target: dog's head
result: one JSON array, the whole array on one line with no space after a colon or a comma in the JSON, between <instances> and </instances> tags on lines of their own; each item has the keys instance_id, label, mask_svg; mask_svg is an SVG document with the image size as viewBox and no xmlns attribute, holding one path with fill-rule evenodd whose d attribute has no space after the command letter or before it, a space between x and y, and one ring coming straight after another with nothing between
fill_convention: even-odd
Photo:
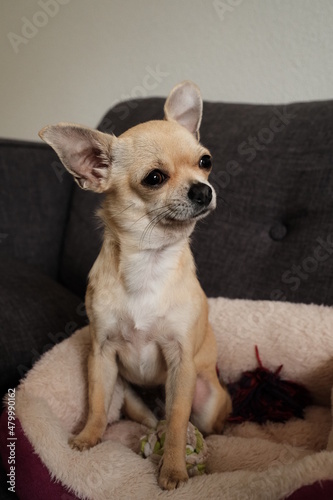
<instances>
[{"instance_id":1,"label":"dog's head","mask_svg":"<svg viewBox=\"0 0 333 500\"><path fill-rule=\"evenodd\" d=\"M197 220L204 217L215 208L216 198L214 190L207 179L211 169L211 153L198 142L202 111L202 100L198 86L186 80L173 88L165 104L165 120L148 122L135 126L118 137L77 125L66 123L46 127L38 133L42 139L53 147L64 165L73 176L81 188L106 194L102 216L107 225L140 239L143 246L158 246L171 240L190 235Z\"/></svg>"}]
</instances>

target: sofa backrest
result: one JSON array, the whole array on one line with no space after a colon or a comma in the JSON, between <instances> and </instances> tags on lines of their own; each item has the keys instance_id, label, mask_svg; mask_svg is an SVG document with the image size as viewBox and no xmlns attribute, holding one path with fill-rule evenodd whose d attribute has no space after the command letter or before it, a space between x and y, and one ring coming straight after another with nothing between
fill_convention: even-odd
<instances>
[{"instance_id":1,"label":"sofa backrest","mask_svg":"<svg viewBox=\"0 0 333 500\"><path fill-rule=\"evenodd\" d=\"M214 164L211 180L218 193L218 207L214 214L198 224L193 237L192 245L198 269L198 275L204 289L209 296L224 296L234 298L285 300L295 302L333 304L333 101L291 104L286 106L205 103L201 131L201 142L213 152ZM97 255L101 242L101 232L94 214L101 197L75 187L70 217L65 240L61 272L61 278L66 285L79 294L84 294L87 274ZM149 120L163 118L163 98L148 98L119 104L107 113L98 129L118 135L133 125Z\"/></svg>"},{"instance_id":2,"label":"sofa backrest","mask_svg":"<svg viewBox=\"0 0 333 500\"><path fill-rule=\"evenodd\" d=\"M69 212L71 195L74 183L70 175L66 173L55 153L46 145L32 142L5 140L0 141L0 256L9 256L33 265L46 274L54 278L58 278L60 258L62 251L64 233Z\"/></svg>"}]
</instances>

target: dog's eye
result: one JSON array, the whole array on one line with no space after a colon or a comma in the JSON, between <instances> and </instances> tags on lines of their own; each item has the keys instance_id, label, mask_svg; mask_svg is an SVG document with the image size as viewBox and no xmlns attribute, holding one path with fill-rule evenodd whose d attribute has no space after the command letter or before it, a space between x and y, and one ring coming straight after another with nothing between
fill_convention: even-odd
<instances>
[{"instance_id":1,"label":"dog's eye","mask_svg":"<svg viewBox=\"0 0 333 500\"><path fill-rule=\"evenodd\" d=\"M207 155L203 155L199 162L199 167L205 169L210 169L212 166L212 160L211 156Z\"/></svg>"},{"instance_id":2,"label":"dog's eye","mask_svg":"<svg viewBox=\"0 0 333 500\"><path fill-rule=\"evenodd\" d=\"M143 179L143 184L150 186L158 186L162 184L166 181L167 177L164 173L157 169L156 169L152 171Z\"/></svg>"}]
</instances>

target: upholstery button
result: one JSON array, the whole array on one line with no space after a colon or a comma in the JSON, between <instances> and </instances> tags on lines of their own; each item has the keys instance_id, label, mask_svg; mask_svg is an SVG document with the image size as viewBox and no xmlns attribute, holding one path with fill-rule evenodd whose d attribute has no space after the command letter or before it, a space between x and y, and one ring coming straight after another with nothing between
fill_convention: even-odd
<instances>
[{"instance_id":1,"label":"upholstery button","mask_svg":"<svg viewBox=\"0 0 333 500\"><path fill-rule=\"evenodd\" d=\"M280 241L284 239L287 234L288 231L286 226L282 223L277 223L273 225L269 231L269 235L272 240L276 241Z\"/></svg>"}]
</instances>

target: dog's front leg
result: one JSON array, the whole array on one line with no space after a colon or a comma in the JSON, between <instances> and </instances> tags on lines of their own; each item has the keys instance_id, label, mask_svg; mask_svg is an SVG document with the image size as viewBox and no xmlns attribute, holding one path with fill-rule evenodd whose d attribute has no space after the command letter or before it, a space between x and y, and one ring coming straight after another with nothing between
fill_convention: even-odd
<instances>
[{"instance_id":1,"label":"dog's front leg","mask_svg":"<svg viewBox=\"0 0 333 500\"><path fill-rule=\"evenodd\" d=\"M88 449L100 442L107 425L107 417L117 377L118 371L116 359L116 351L113 345L105 343L102 347L99 342L92 335L92 345L88 360L88 398L89 402L88 417L85 425L81 432L69 440L70 447L80 450Z\"/></svg>"},{"instance_id":2,"label":"dog's front leg","mask_svg":"<svg viewBox=\"0 0 333 500\"><path fill-rule=\"evenodd\" d=\"M164 453L161 462L159 477L159 485L164 489L170 490L178 487L180 483L188 480L185 457L186 449L187 428L190 416L192 403L196 380L196 372L192 354L184 351L182 347L179 346L170 356L170 348L164 353L168 369L166 385L166 411L167 427L165 440Z\"/></svg>"}]
</instances>

